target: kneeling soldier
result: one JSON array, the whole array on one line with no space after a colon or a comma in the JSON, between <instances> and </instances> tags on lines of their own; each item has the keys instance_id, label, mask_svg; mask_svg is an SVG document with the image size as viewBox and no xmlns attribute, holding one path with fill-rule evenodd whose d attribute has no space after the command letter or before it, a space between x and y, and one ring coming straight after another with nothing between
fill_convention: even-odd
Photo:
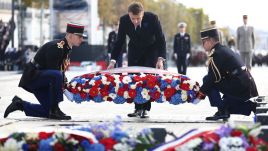
<instances>
[{"instance_id":1,"label":"kneeling soldier","mask_svg":"<svg viewBox=\"0 0 268 151\"><path fill-rule=\"evenodd\" d=\"M227 47L224 46L219 43L219 37L218 33L217 28L210 28L205 30L201 31L201 37L204 49L208 52L209 56L208 65L208 73L203 79L203 84L200 89L199 93L198 93L196 98L203 99L208 96L211 106L218 108L218 111L212 116L205 119L209 120L228 119L230 116L230 114L235 114L250 115L251 111L256 112L256 103L248 100L253 97L258 96L258 92L253 78L250 73L246 68L240 57ZM222 93L223 97L219 94Z\"/></svg>"},{"instance_id":2,"label":"kneeling soldier","mask_svg":"<svg viewBox=\"0 0 268 151\"><path fill-rule=\"evenodd\" d=\"M62 112L58 106L59 102L63 101L63 90L65 83L67 79L64 74L69 63L69 55L73 46L79 46L83 39L84 26L72 23L68 23L67 27L65 39L52 41L45 44L40 48L34 58L31 62L27 64L20 81L19 86L23 88L27 91L34 94L40 104L34 104L24 101L16 96L12 99L12 103L8 106L4 114L5 119L12 111L20 110L25 112L26 116L39 117L43 117L52 119L65 120L69 120L72 118Z\"/></svg>"}]
</instances>

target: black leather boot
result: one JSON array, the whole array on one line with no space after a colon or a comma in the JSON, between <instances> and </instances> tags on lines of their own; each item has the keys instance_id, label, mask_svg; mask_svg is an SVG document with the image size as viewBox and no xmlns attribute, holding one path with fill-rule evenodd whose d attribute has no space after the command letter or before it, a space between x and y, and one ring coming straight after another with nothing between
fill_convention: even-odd
<instances>
[{"instance_id":1,"label":"black leather boot","mask_svg":"<svg viewBox=\"0 0 268 151\"><path fill-rule=\"evenodd\" d=\"M140 115L141 111L142 110L136 110L132 113L127 114L128 117L136 117Z\"/></svg>"},{"instance_id":2,"label":"black leather boot","mask_svg":"<svg viewBox=\"0 0 268 151\"><path fill-rule=\"evenodd\" d=\"M10 113L15 111L17 110L24 111L23 106L23 100L17 96L14 96L13 100L12 98L12 103L7 107L4 114L4 118L6 118Z\"/></svg>"},{"instance_id":3,"label":"black leather boot","mask_svg":"<svg viewBox=\"0 0 268 151\"><path fill-rule=\"evenodd\" d=\"M219 120L220 119L227 120L230 116L229 112L226 110L218 110L213 116L207 117L206 116L206 120L213 121Z\"/></svg>"},{"instance_id":4,"label":"black leather boot","mask_svg":"<svg viewBox=\"0 0 268 151\"><path fill-rule=\"evenodd\" d=\"M148 111L146 110L142 110L141 115L140 113L140 118L149 118Z\"/></svg>"},{"instance_id":5,"label":"black leather boot","mask_svg":"<svg viewBox=\"0 0 268 151\"><path fill-rule=\"evenodd\" d=\"M49 117L50 119L63 120L71 120L71 116L68 116L63 113L59 108L60 107L56 106L54 107L50 110Z\"/></svg>"}]
</instances>

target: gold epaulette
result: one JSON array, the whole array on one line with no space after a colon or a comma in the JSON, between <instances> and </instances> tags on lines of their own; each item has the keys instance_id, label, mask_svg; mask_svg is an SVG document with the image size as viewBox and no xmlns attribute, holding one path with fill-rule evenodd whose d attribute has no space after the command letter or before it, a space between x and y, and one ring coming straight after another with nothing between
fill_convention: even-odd
<instances>
[{"instance_id":1,"label":"gold epaulette","mask_svg":"<svg viewBox=\"0 0 268 151\"><path fill-rule=\"evenodd\" d=\"M61 41L58 43L57 42L57 47L62 49L65 43L63 40Z\"/></svg>"}]
</instances>

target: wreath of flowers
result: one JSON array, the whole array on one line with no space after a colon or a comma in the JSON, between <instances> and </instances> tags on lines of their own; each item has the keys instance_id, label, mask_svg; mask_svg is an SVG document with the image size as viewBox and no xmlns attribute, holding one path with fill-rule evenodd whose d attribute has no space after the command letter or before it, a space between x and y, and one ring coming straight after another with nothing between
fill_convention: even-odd
<instances>
[{"instance_id":1,"label":"wreath of flowers","mask_svg":"<svg viewBox=\"0 0 268 151\"><path fill-rule=\"evenodd\" d=\"M141 73L139 74L86 74L73 78L67 85L67 90L73 94L73 99L76 103L80 103L84 101L88 101L92 100L98 103L106 101L111 101L117 104L130 103L134 102L140 104L142 104L148 101L155 102L159 103L168 102L175 105L187 102L193 102L196 98L196 94L199 90L199 82L194 82L187 77L183 75L163 75L145 74Z\"/></svg>"},{"instance_id":2,"label":"wreath of flowers","mask_svg":"<svg viewBox=\"0 0 268 151\"><path fill-rule=\"evenodd\" d=\"M157 144L153 137L153 132L149 129L144 129L140 132L136 133L130 130L124 130L122 127L122 122L119 116L115 121L107 123L97 124L82 126L66 127L60 130L55 131L52 129L43 131L31 132L26 132L14 133L4 138L0 138L0 150L18 151L20 150L27 151L31 150L32 151L91 151L108 151L112 150L116 151L145 150L151 148Z\"/></svg>"},{"instance_id":3,"label":"wreath of flowers","mask_svg":"<svg viewBox=\"0 0 268 151\"><path fill-rule=\"evenodd\" d=\"M198 131L198 129L192 130L183 135L178 139L162 145L157 148L156 151L169 151L173 150L178 151L192 150L199 151L268 151L268 143L262 139L257 137L260 133L259 125L255 125L251 128L244 126L230 126L229 124L225 124L214 130L202 130Z\"/></svg>"}]
</instances>

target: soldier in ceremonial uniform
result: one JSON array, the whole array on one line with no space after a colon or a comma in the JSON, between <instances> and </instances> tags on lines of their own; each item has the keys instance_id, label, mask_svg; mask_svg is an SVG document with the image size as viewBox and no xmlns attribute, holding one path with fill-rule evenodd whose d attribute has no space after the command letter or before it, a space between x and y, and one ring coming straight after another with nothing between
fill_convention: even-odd
<instances>
[{"instance_id":1,"label":"soldier in ceremonial uniform","mask_svg":"<svg viewBox=\"0 0 268 151\"><path fill-rule=\"evenodd\" d=\"M201 37L204 49L208 52L209 56L208 67L208 73L203 79L203 84L197 94L197 99L203 99L208 96L211 106L218 108L218 111L212 116L205 119L209 120L228 119L230 116L230 114L235 114L250 115L250 113L256 111L256 103L249 100L250 98L258 96L258 94L256 86L252 76L245 66L239 55L237 55L227 47L220 44L218 32L216 28L211 28L201 31ZM222 93L223 97L219 94Z\"/></svg>"},{"instance_id":2,"label":"soldier in ceremonial uniform","mask_svg":"<svg viewBox=\"0 0 268 151\"><path fill-rule=\"evenodd\" d=\"M187 67L187 60L188 60L190 56L191 44L191 39L189 34L187 33L186 32L186 23L179 23L178 25L179 29L179 33L176 34L174 38L174 58L176 59L177 65L178 73L186 75Z\"/></svg>"},{"instance_id":3,"label":"soldier in ceremonial uniform","mask_svg":"<svg viewBox=\"0 0 268 151\"><path fill-rule=\"evenodd\" d=\"M19 87L23 88L27 91L34 94L40 104L33 104L23 100L17 96L12 99L12 103L8 106L4 114L4 119L12 112L17 110L24 111L26 116L39 117L62 120L70 120L71 117L63 113L60 109L58 105L63 99L63 90L67 79L64 74L66 70L69 63L69 55L73 46L79 46L83 39L82 34L83 36L84 26L78 24L68 23L67 26L66 35L64 39L52 41L45 44L39 49L33 60L27 64L25 68L19 84Z\"/></svg>"},{"instance_id":4,"label":"soldier in ceremonial uniform","mask_svg":"<svg viewBox=\"0 0 268 151\"><path fill-rule=\"evenodd\" d=\"M127 35L130 40L128 44L128 65L132 66L155 67L159 69L164 69L164 63L166 56L166 44L159 19L156 15L150 12L145 12L141 3L137 2L134 2L129 5L128 9L128 13L120 18L119 30L117 40L115 43L114 49L112 50L111 59L108 69L113 68L122 50L123 45ZM143 104L135 104L135 109L134 113L127 114L130 117L134 117L139 116L143 118L149 117L147 113L151 108L151 102L149 101Z\"/></svg>"}]
</instances>

